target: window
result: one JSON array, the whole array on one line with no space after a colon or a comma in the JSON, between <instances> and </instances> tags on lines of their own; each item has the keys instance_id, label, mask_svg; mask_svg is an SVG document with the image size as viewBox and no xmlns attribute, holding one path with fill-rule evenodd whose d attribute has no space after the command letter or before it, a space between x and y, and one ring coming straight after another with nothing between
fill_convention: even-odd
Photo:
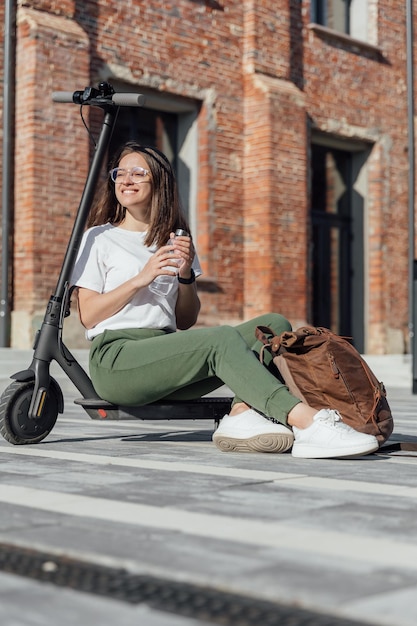
<instances>
[{"instance_id":1,"label":"window","mask_svg":"<svg viewBox=\"0 0 417 626\"><path fill-rule=\"evenodd\" d=\"M368 25L369 23L369 0L313 0L312 5L312 20L316 23L363 41L369 41Z\"/></svg>"},{"instance_id":2,"label":"window","mask_svg":"<svg viewBox=\"0 0 417 626\"><path fill-rule=\"evenodd\" d=\"M116 130L112 138L110 146L110 155L117 149L119 145L129 140L136 140L143 144L155 146L166 154L175 170L177 167L177 116L172 113L152 110L144 108L137 109L133 107L125 107L120 109L116 125Z\"/></svg>"},{"instance_id":3,"label":"window","mask_svg":"<svg viewBox=\"0 0 417 626\"><path fill-rule=\"evenodd\" d=\"M197 168L197 121L198 107L196 102L186 99L180 99L141 89L139 91L145 95L146 101L144 108L135 108L121 107L118 116L114 133L109 147L109 157L113 154L119 145L129 140L136 140L144 144L153 145L163 151L169 159L176 174L181 201L193 234L196 229ZM127 89L122 86L116 86L116 91L132 91L131 87Z\"/></svg>"}]
</instances>

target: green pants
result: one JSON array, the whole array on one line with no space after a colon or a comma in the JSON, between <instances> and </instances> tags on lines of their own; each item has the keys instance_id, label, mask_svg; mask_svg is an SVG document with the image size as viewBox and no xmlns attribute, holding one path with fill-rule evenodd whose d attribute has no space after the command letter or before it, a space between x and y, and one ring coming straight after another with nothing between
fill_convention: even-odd
<instances>
[{"instance_id":1,"label":"green pants","mask_svg":"<svg viewBox=\"0 0 417 626\"><path fill-rule=\"evenodd\" d=\"M128 406L147 404L167 397L177 400L183 400L201 397L225 384L232 390L236 401L242 401L268 416L285 423L288 412L299 402L274 375L270 354L265 350L266 365L261 364L257 354L262 346L255 338L255 328L259 325L270 326L277 335L292 328L289 323L282 315L272 313L263 315L235 327L222 326L174 332L146 329L107 330L93 340L90 355L90 373L93 384L100 397L112 403Z\"/></svg>"}]
</instances>

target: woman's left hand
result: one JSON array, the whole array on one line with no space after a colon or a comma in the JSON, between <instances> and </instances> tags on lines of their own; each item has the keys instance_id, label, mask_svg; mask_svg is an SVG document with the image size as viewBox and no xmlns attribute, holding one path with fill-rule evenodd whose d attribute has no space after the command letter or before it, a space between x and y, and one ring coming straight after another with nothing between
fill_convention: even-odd
<instances>
[{"instance_id":1,"label":"woman's left hand","mask_svg":"<svg viewBox=\"0 0 417 626\"><path fill-rule=\"evenodd\" d=\"M179 263L179 276L183 278L189 278L191 274L191 270L192 264L194 260L195 255L195 251L192 240L190 236L177 236L173 238L173 245L176 256L180 257L181 261Z\"/></svg>"}]
</instances>

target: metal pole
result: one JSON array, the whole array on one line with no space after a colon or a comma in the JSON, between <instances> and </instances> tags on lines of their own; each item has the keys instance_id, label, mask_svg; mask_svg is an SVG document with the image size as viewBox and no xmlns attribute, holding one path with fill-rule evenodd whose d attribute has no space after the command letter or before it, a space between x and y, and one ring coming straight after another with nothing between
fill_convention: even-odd
<instances>
[{"instance_id":1,"label":"metal pole","mask_svg":"<svg viewBox=\"0 0 417 626\"><path fill-rule=\"evenodd\" d=\"M13 178L14 134L13 129L14 123L15 77L15 35L16 9L14 0L6 0L5 4L4 25L4 65L3 72L4 76L3 105L3 144L2 148L3 158L2 185L2 250L1 273L0 314L0 347L8 347L10 343L10 321L11 315L10 308L11 242L11 228L13 193Z\"/></svg>"},{"instance_id":2,"label":"metal pole","mask_svg":"<svg viewBox=\"0 0 417 626\"><path fill-rule=\"evenodd\" d=\"M417 268L415 258L415 152L414 129L414 86L413 13L412 0L406 0L407 46L407 91L408 113L408 126L409 186L408 212L409 218L409 326L411 343L412 363L412 392L417 394L417 324L415 319L417 312L416 298L417 296Z\"/></svg>"}]
</instances>

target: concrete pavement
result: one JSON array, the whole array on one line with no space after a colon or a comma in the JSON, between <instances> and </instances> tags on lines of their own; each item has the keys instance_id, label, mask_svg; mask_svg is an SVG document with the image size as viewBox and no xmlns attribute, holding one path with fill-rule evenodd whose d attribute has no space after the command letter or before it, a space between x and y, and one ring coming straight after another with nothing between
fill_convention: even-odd
<instances>
[{"instance_id":1,"label":"concrete pavement","mask_svg":"<svg viewBox=\"0 0 417 626\"><path fill-rule=\"evenodd\" d=\"M355 460L294 460L291 455L223 454L211 444L212 425L210 421L128 421L101 423L91 420L72 401L78 394L54 366L53 373L62 386L66 402L65 411L46 440L34 446L13 446L0 439L0 544L31 550L32 557L41 555L42 572L66 569L70 558L78 565L73 577L81 578L79 563L127 573L125 589L137 575L178 584L177 598L188 589L201 590L199 601L205 611L172 609L157 603L115 599L115 595L76 590L61 579L61 587L29 576L36 569L27 554L16 574L0 572L1 626L100 624L159 626L194 626L214 623L233 624L343 624L350 620L363 624L409 626L417 624L417 456L403 452L373 455ZM386 386L395 421L393 440L417 440L417 397L411 394L411 361L408 355L365 357ZM28 366L33 352L0 349L0 392L7 386L9 375ZM251 616L250 606L260 616L266 605L270 621ZM279 618L281 608L293 610L292 621ZM249 603L233 619L239 597ZM76 357L86 365L87 352L75 350ZM212 608L222 600L224 608L213 617ZM205 590L215 593L207 601ZM311 613L299 614L299 607Z\"/></svg>"}]
</instances>

